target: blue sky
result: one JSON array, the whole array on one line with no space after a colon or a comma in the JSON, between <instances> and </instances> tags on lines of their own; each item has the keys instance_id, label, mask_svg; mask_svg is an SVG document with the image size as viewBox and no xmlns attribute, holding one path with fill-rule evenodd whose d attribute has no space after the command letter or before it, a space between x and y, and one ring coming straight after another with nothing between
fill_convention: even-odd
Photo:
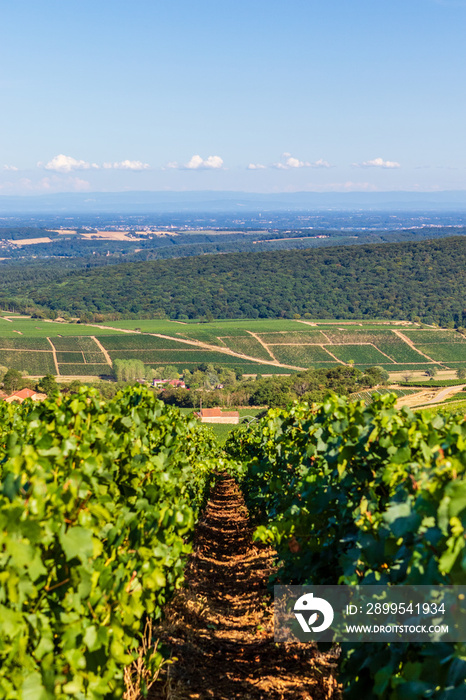
<instances>
[{"instance_id":1,"label":"blue sky","mask_svg":"<svg viewBox=\"0 0 466 700\"><path fill-rule=\"evenodd\" d=\"M466 27L466 0L115 0L3 0L0 4L0 194L39 194L58 191L171 190L317 191L466 189L466 52L464 42Z\"/></svg>"}]
</instances>

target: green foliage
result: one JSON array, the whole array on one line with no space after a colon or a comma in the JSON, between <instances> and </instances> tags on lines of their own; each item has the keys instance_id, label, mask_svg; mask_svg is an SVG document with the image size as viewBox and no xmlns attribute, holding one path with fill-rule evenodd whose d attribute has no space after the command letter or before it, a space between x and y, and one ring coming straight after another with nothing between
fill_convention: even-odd
<instances>
[{"instance_id":1,"label":"green foliage","mask_svg":"<svg viewBox=\"0 0 466 700\"><path fill-rule=\"evenodd\" d=\"M172 319L188 316L192 318L273 318L301 316L312 311L319 318L393 318L410 319L416 316L428 323L435 321L445 327L450 322L464 327L464 272L466 268L464 238L460 236L440 240L360 246L355 250L352 246L292 251L207 255L185 258L181 264L176 259L112 265L110 275L107 266L69 272L63 265L29 273L7 275L0 285L1 301L4 307L16 297L52 311L62 310L74 315L113 314L137 314L142 317L158 315L161 306Z\"/></svg>"},{"instance_id":2,"label":"green foliage","mask_svg":"<svg viewBox=\"0 0 466 700\"><path fill-rule=\"evenodd\" d=\"M419 393L419 389L405 389L379 388L353 393L350 397L352 401L361 400L367 404L371 403L378 398L387 394L394 394L399 398L401 397Z\"/></svg>"},{"instance_id":3,"label":"green foliage","mask_svg":"<svg viewBox=\"0 0 466 700\"><path fill-rule=\"evenodd\" d=\"M4 391L8 393L12 393L18 390L22 387L23 378L21 373L15 369L8 369L3 377L3 385Z\"/></svg>"},{"instance_id":4,"label":"green foliage","mask_svg":"<svg viewBox=\"0 0 466 700\"><path fill-rule=\"evenodd\" d=\"M258 524L256 537L274 544L282 564L278 577L281 583L350 584L466 584L466 578L466 420L462 417L433 415L428 412L414 414L406 409L394 410L395 396L384 396L368 406L331 395L320 405L296 404L288 411L272 410L257 426L232 433L227 443L227 451L248 464L244 485L248 505ZM461 647L445 643L433 653L430 644L347 645L342 667L342 676L350 698L397 700L430 697L439 688L458 687L452 697L462 697L466 676ZM413 680L413 663L418 670ZM383 670L385 683L379 682ZM438 694L435 698L451 697Z\"/></svg>"},{"instance_id":5,"label":"green foliage","mask_svg":"<svg viewBox=\"0 0 466 700\"><path fill-rule=\"evenodd\" d=\"M382 367L378 366L372 366L367 369L365 373L364 378L371 386L375 386L381 384L387 384L389 377L389 372Z\"/></svg>"},{"instance_id":6,"label":"green foliage","mask_svg":"<svg viewBox=\"0 0 466 700\"><path fill-rule=\"evenodd\" d=\"M166 407L143 388L122 391L112 402L102 403L93 389L34 406L28 402L18 406L0 404L0 697L10 700L62 700L73 697L83 700L98 700L123 696L123 669L136 655L147 615L157 620L165 603L180 584L197 513L216 464L213 438L193 421L182 419L177 411ZM153 664L161 664L161 655L154 656Z\"/></svg>"},{"instance_id":7,"label":"green foliage","mask_svg":"<svg viewBox=\"0 0 466 700\"><path fill-rule=\"evenodd\" d=\"M117 381L122 381L133 382L139 379L143 379L145 376L146 370L142 361L138 359L118 359L114 361L113 367L115 376Z\"/></svg>"},{"instance_id":8,"label":"green foliage","mask_svg":"<svg viewBox=\"0 0 466 700\"><path fill-rule=\"evenodd\" d=\"M57 383L54 375L49 375L44 376L39 382L37 386L40 391L45 393L49 397L56 396L59 392L59 387Z\"/></svg>"},{"instance_id":9,"label":"green foliage","mask_svg":"<svg viewBox=\"0 0 466 700\"><path fill-rule=\"evenodd\" d=\"M443 387L454 386L458 385L458 380L442 380L436 379L434 380L413 380L409 382L400 382L400 386L411 387L430 387L428 388Z\"/></svg>"}]
</instances>

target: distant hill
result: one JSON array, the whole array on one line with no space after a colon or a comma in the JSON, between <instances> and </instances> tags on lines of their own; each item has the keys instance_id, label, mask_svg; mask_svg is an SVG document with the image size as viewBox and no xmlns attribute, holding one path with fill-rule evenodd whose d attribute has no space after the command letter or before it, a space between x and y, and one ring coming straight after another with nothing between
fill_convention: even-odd
<instances>
[{"instance_id":1,"label":"distant hill","mask_svg":"<svg viewBox=\"0 0 466 700\"><path fill-rule=\"evenodd\" d=\"M0 306L6 307L16 298L19 309L29 304L58 312L67 312L73 315L100 314L109 318L113 316L149 318L162 314L174 319L198 318L203 316L215 318L290 318L309 313L311 318L408 319L418 317L425 322L466 326L464 291L466 279L466 241L463 236L430 241L337 247L311 250L209 255L168 260L115 264L111 266L67 272L57 267L16 266L0 279Z\"/></svg>"},{"instance_id":2,"label":"distant hill","mask_svg":"<svg viewBox=\"0 0 466 700\"><path fill-rule=\"evenodd\" d=\"M136 213L193 211L234 211L241 212L295 210L312 210L333 208L351 210L363 208L378 210L466 210L466 190L434 192L407 192L403 191L381 192L320 193L316 192L278 193L267 194L223 191L159 192L141 191L122 192L66 193L50 194L38 196L0 196L0 214L27 213L59 213L63 214L84 212Z\"/></svg>"}]
</instances>

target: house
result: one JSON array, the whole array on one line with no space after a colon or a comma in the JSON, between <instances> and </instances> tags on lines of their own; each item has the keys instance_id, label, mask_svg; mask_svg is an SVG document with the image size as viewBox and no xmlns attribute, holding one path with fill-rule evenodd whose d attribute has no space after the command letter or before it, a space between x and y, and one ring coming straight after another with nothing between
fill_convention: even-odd
<instances>
[{"instance_id":1,"label":"house","mask_svg":"<svg viewBox=\"0 0 466 700\"><path fill-rule=\"evenodd\" d=\"M202 409L196 414L200 419L202 423L236 424L239 424L239 411L223 411L219 408L212 408L210 409Z\"/></svg>"},{"instance_id":2,"label":"house","mask_svg":"<svg viewBox=\"0 0 466 700\"><path fill-rule=\"evenodd\" d=\"M30 399L33 401L42 401L46 399L47 395L43 393L37 392L26 388L13 393L12 395L8 396L4 400L8 403L17 402L22 403L25 399Z\"/></svg>"},{"instance_id":3,"label":"house","mask_svg":"<svg viewBox=\"0 0 466 700\"><path fill-rule=\"evenodd\" d=\"M175 379L170 380L166 379L154 379L152 383L153 387L160 388L165 388L165 386L171 386L175 388L186 388L185 382L183 380Z\"/></svg>"}]
</instances>

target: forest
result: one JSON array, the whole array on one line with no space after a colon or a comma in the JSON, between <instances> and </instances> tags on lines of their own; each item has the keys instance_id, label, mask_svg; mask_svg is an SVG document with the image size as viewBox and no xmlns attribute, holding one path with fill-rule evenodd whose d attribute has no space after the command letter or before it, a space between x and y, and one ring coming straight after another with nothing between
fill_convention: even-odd
<instances>
[{"instance_id":1,"label":"forest","mask_svg":"<svg viewBox=\"0 0 466 700\"><path fill-rule=\"evenodd\" d=\"M308 314L313 318L361 319L376 318L419 319L426 323L460 326L466 325L464 298L465 256L465 238L459 236L427 241L336 247L326 249L209 255L178 259L115 264L110 267L68 270L56 264L24 265L7 268L0 282L0 306L11 310L40 309L53 314L65 312L76 316L87 315L87 320L127 317L150 318L159 315L181 320L196 318L294 318Z\"/></svg>"}]
</instances>

